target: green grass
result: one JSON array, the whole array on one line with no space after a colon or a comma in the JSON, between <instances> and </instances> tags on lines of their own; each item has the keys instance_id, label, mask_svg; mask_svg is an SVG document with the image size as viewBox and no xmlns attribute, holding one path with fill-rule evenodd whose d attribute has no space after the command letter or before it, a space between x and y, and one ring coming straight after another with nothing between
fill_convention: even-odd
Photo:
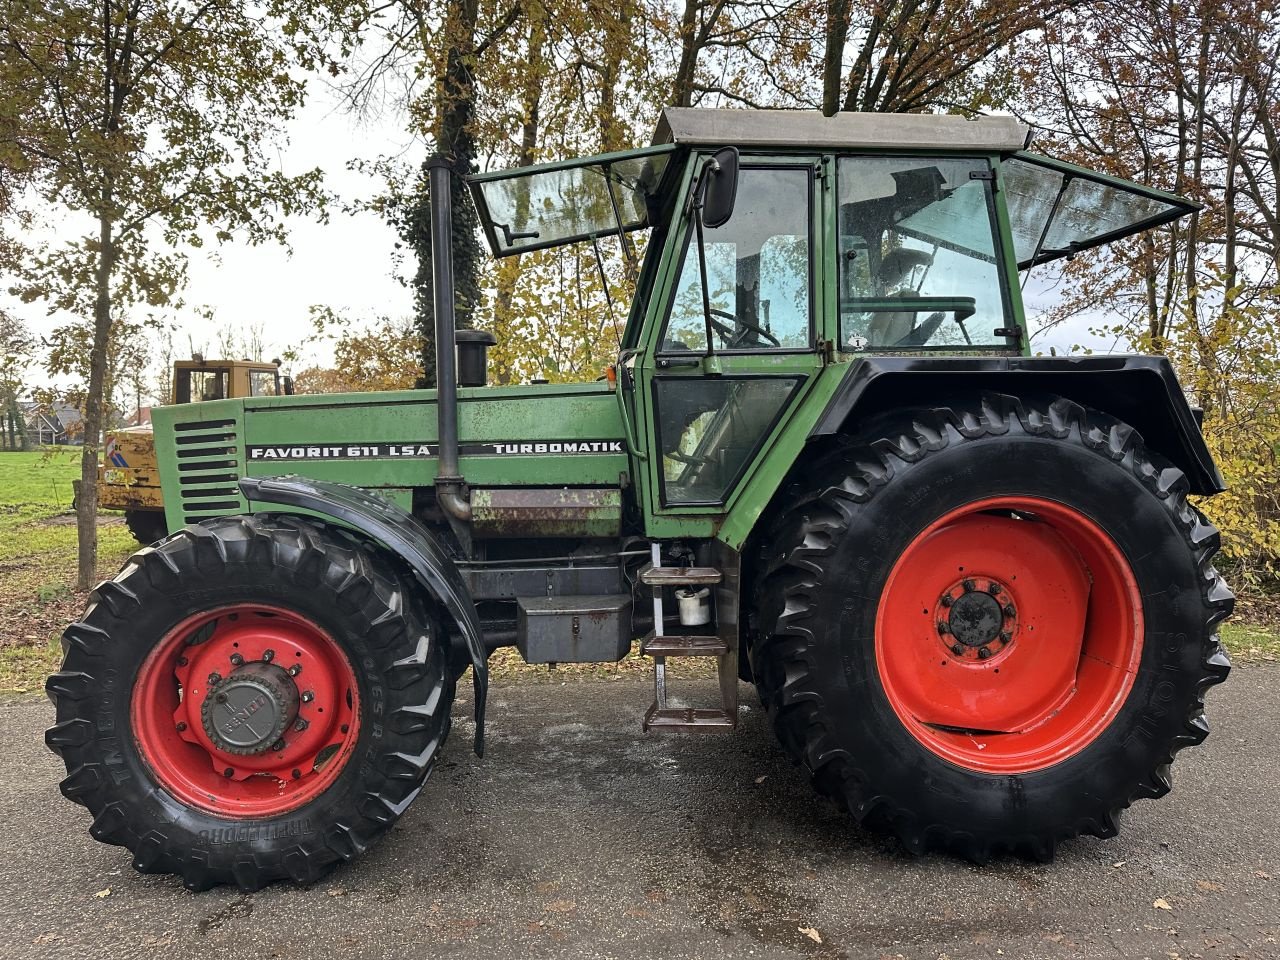
<instances>
[{"instance_id":1,"label":"green grass","mask_svg":"<svg viewBox=\"0 0 1280 960\"><path fill-rule=\"evenodd\" d=\"M1237 662L1271 662L1280 661L1280 628L1233 621L1228 621L1221 626L1220 633L1223 643L1232 659Z\"/></svg>"},{"instance_id":2,"label":"green grass","mask_svg":"<svg viewBox=\"0 0 1280 960\"><path fill-rule=\"evenodd\" d=\"M55 667L60 656L56 641L64 626L76 618L86 599L75 591L77 536L71 505L73 494L72 481L80 475L80 450L61 448L47 451L0 452L0 691L25 692L41 688L43 677ZM103 513L99 528L99 576L113 573L136 546L117 514Z\"/></svg>"}]
</instances>

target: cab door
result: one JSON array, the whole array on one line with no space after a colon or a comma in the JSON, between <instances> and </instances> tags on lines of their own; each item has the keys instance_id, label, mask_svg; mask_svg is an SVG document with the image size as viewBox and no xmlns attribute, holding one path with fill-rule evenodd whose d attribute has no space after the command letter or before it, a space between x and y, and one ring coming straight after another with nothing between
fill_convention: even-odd
<instances>
[{"instance_id":1,"label":"cab door","mask_svg":"<svg viewBox=\"0 0 1280 960\"><path fill-rule=\"evenodd\" d=\"M826 168L822 157L742 156L733 216L720 227L703 231L710 323L706 318L695 230L688 216L671 240L671 250L647 319L645 342L637 364L637 405L646 454L641 471L647 530L652 536L711 535L823 365L825 283L822 277Z\"/></svg>"}]
</instances>

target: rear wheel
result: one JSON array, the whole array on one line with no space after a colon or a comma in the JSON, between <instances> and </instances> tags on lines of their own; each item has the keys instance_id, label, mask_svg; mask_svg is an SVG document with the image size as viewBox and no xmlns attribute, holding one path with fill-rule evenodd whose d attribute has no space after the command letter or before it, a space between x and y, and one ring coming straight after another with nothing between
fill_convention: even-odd
<instances>
[{"instance_id":1,"label":"rear wheel","mask_svg":"<svg viewBox=\"0 0 1280 960\"><path fill-rule=\"evenodd\" d=\"M185 529L166 542L135 554L118 577L96 588L84 619L64 632L65 666L46 684L58 714L45 739L67 764L61 792L93 813L92 836L131 849L139 871L177 874L194 890L225 882L252 890L278 878L313 881L341 860L354 858L387 831L420 790L448 730L454 682L446 667L446 646L439 623L384 557L338 531L293 517L235 517Z\"/></svg>"},{"instance_id":2,"label":"rear wheel","mask_svg":"<svg viewBox=\"0 0 1280 960\"><path fill-rule=\"evenodd\" d=\"M1064 400L1028 403L989 395L941 409L908 411L886 420L809 470L810 492L792 491L795 504L774 525L761 575L753 670L780 741L809 770L819 789L843 801L860 821L896 832L911 851L942 847L980 861L1007 850L1047 859L1059 840L1079 834L1114 835L1119 812L1136 798L1160 796L1170 788L1169 765L1176 750L1204 739L1203 693L1228 674L1214 626L1230 613L1233 598L1212 566L1218 534L1187 501L1186 479L1122 423Z\"/></svg>"}]
</instances>

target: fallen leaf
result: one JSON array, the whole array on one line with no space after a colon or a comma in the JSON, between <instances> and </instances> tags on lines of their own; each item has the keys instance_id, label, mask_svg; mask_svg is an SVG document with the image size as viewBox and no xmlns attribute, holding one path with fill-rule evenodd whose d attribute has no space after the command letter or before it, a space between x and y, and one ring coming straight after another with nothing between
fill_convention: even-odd
<instances>
[{"instance_id":1,"label":"fallen leaf","mask_svg":"<svg viewBox=\"0 0 1280 960\"><path fill-rule=\"evenodd\" d=\"M819 933L816 929L812 928L800 927L798 931L816 943L820 944L824 943Z\"/></svg>"},{"instance_id":2,"label":"fallen leaf","mask_svg":"<svg viewBox=\"0 0 1280 960\"><path fill-rule=\"evenodd\" d=\"M1267 872L1263 870L1256 870L1254 876L1260 879L1270 879L1271 875Z\"/></svg>"},{"instance_id":3,"label":"fallen leaf","mask_svg":"<svg viewBox=\"0 0 1280 960\"><path fill-rule=\"evenodd\" d=\"M1113 862L1112 867L1118 869L1124 866L1127 861L1121 861Z\"/></svg>"},{"instance_id":4,"label":"fallen leaf","mask_svg":"<svg viewBox=\"0 0 1280 960\"><path fill-rule=\"evenodd\" d=\"M111 895L112 891L111 888L105 888L92 895L96 898L105 898Z\"/></svg>"},{"instance_id":5,"label":"fallen leaf","mask_svg":"<svg viewBox=\"0 0 1280 960\"><path fill-rule=\"evenodd\" d=\"M1216 882L1204 880L1197 880L1196 885L1199 890L1210 892L1220 892L1225 889L1222 884Z\"/></svg>"},{"instance_id":6,"label":"fallen leaf","mask_svg":"<svg viewBox=\"0 0 1280 960\"><path fill-rule=\"evenodd\" d=\"M754 783L758 785L762 783L767 779L767 775L762 775L754 779Z\"/></svg>"},{"instance_id":7,"label":"fallen leaf","mask_svg":"<svg viewBox=\"0 0 1280 960\"><path fill-rule=\"evenodd\" d=\"M328 895L332 897L339 897L344 896L346 891L341 888L331 888L327 890Z\"/></svg>"},{"instance_id":8,"label":"fallen leaf","mask_svg":"<svg viewBox=\"0 0 1280 960\"><path fill-rule=\"evenodd\" d=\"M1157 898L1153 903L1153 908L1167 911L1172 910L1171 905L1163 898Z\"/></svg>"}]
</instances>

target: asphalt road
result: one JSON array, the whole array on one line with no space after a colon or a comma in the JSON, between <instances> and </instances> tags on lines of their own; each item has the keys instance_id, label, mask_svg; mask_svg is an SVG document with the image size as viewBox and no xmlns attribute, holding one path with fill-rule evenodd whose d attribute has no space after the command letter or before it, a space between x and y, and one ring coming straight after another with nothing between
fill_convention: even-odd
<instances>
[{"instance_id":1,"label":"asphalt road","mask_svg":"<svg viewBox=\"0 0 1280 960\"><path fill-rule=\"evenodd\" d=\"M90 840L86 812L58 796L59 763L41 744L51 710L45 702L0 704L0 948L4 957L486 958L851 957L855 958L1280 958L1280 668L1243 667L1211 694L1212 735L1204 747L1180 755L1171 796L1130 809L1118 840L1068 842L1049 866L1006 860L981 869L946 857L911 858L891 842L867 835L820 798L781 756L756 709L735 735L679 738L641 735L639 722L650 692L635 681L509 686L492 691L488 757L479 761L467 751L469 704L461 705L448 755L416 804L372 854L308 889L279 884L248 897L228 888L192 895L174 879L137 876L123 851Z\"/></svg>"}]
</instances>

